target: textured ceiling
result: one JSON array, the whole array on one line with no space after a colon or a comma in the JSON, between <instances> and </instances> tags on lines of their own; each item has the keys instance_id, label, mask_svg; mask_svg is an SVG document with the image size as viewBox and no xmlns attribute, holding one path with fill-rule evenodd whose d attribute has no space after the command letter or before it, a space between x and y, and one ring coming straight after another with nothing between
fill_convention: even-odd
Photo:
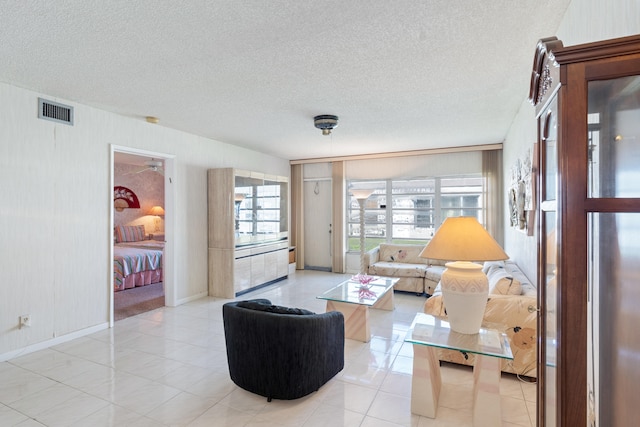
<instances>
[{"instance_id":1,"label":"textured ceiling","mask_svg":"<svg viewBox=\"0 0 640 427\"><path fill-rule=\"evenodd\" d=\"M296 159L472 145L502 142L523 100L527 97L530 71L537 40L554 34L570 0L502 0L488 1L466 0L375 0L310 2L297 0L197 0L183 1L151 0L71 0L25 1L0 0L0 81L132 117L158 116L158 124L288 159ZM313 116L320 114L338 114L340 123L331 136L323 136L313 125Z\"/></svg>"}]
</instances>

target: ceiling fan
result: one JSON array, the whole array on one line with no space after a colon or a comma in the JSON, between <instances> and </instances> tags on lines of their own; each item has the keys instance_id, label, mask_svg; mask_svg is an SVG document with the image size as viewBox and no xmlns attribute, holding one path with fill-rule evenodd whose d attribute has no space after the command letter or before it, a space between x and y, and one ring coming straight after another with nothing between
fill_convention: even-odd
<instances>
[{"instance_id":1,"label":"ceiling fan","mask_svg":"<svg viewBox=\"0 0 640 427\"><path fill-rule=\"evenodd\" d=\"M138 174L143 172L150 171L156 172L164 176L163 163L162 161L151 158L153 159L149 160L148 160L144 162L144 167L141 169L137 171L128 173L129 174Z\"/></svg>"}]
</instances>

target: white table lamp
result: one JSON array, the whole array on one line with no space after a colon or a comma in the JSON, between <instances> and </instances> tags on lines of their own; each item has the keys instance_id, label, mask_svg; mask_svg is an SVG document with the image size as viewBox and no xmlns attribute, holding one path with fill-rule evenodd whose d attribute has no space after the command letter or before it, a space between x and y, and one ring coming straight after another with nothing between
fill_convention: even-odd
<instances>
[{"instance_id":1,"label":"white table lamp","mask_svg":"<svg viewBox=\"0 0 640 427\"><path fill-rule=\"evenodd\" d=\"M476 334L480 330L488 296L488 280L482 269L482 265L472 261L489 261L504 260L509 258L500 246L474 217L450 217L445 220L429 243L419 255L424 258L451 261L446 263L447 268L443 273L441 279L441 287L443 295L443 299L451 329L457 332L467 334Z\"/></svg>"}]
</instances>

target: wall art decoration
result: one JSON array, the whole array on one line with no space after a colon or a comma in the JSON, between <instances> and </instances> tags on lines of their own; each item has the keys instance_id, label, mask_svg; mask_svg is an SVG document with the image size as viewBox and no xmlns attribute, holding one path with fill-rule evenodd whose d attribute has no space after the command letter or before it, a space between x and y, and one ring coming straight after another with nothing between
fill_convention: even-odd
<instances>
[{"instance_id":1,"label":"wall art decoration","mask_svg":"<svg viewBox=\"0 0 640 427\"><path fill-rule=\"evenodd\" d=\"M126 208L140 208L140 204L138 198L134 192L126 187L120 186L114 186L114 208L119 212Z\"/></svg>"},{"instance_id":2,"label":"wall art decoration","mask_svg":"<svg viewBox=\"0 0 640 427\"><path fill-rule=\"evenodd\" d=\"M535 203L535 173L537 169L537 144L534 144L533 148L527 151L523 157L517 159L511 170L509 190L509 210L510 216L509 220L510 226L514 227L530 236L533 235L536 208Z\"/></svg>"}]
</instances>

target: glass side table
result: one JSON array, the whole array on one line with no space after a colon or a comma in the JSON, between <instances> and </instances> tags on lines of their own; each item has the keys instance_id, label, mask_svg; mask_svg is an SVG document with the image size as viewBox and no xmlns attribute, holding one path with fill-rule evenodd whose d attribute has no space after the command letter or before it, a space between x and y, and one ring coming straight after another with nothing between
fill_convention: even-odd
<instances>
[{"instance_id":1,"label":"glass side table","mask_svg":"<svg viewBox=\"0 0 640 427\"><path fill-rule=\"evenodd\" d=\"M501 418L499 384L501 373L501 359L513 359L512 354L506 334L497 330L482 328L478 334L461 334L451 330L447 322L425 313L417 313L404 341L413 344L413 364L411 402L411 412L431 418L436 417L441 385L441 376L437 348L449 349L476 354L473 370L474 385L473 390L473 426L502 426Z\"/></svg>"},{"instance_id":2,"label":"glass side table","mask_svg":"<svg viewBox=\"0 0 640 427\"><path fill-rule=\"evenodd\" d=\"M398 282L397 278L378 277L366 286L352 280L344 281L316 298L326 300L326 312L339 311L343 313L345 320L345 337L369 343L371 337L369 317L369 308L381 309L390 311L394 310L393 286Z\"/></svg>"}]
</instances>

